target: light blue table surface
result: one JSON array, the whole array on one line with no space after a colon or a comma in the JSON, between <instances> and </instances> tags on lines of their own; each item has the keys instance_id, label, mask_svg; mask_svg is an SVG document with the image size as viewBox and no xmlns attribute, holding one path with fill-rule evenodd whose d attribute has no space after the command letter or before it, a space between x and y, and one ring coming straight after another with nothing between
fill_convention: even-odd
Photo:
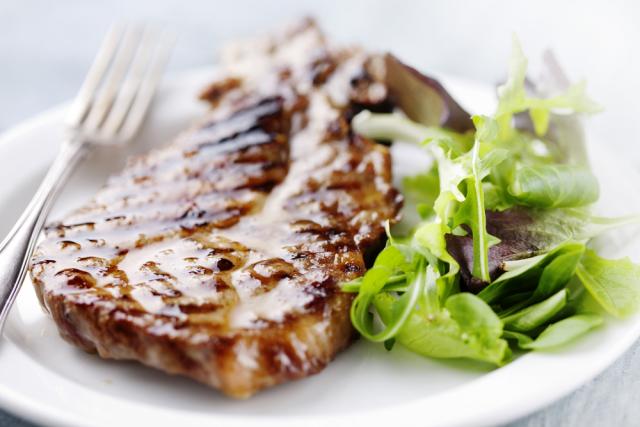
<instances>
[{"instance_id":1,"label":"light blue table surface","mask_svg":"<svg viewBox=\"0 0 640 427\"><path fill-rule=\"evenodd\" d=\"M534 57L544 48L552 45L572 76L588 78L591 94L607 107L607 112L593 120L589 134L604 140L612 149L623 150L628 160L640 166L640 150L636 149L640 135L637 125L640 114L640 61L634 53L640 40L637 24L640 10L634 3L621 1L560 2L549 0L522 2L490 1L465 2L457 1L263 1L235 0L231 2L170 0L88 1L7 0L0 3L0 132L40 111L73 97L109 23L123 19L168 24L180 37L169 69L175 71L214 62L216 46L238 35L252 35L293 17L308 13L318 16L333 37L342 41L356 41L377 49L390 49L421 67L492 82L498 81L503 76L512 32L517 32L530 56ZM640 345L636 345L599 377L548 408L509 425L515 427L554 426L640 426L640 369ZM0 410L0 427L31 425ZM551 382L554 378L540 378Z\"/></svg>"}]
</instances>

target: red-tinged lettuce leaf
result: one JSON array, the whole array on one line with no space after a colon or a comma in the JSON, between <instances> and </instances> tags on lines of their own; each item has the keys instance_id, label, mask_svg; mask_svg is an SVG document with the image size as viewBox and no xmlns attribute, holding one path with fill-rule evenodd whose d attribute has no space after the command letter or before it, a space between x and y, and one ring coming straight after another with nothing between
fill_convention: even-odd
<instances>
[{"instance_id":1,"label":"red-tinged lettuce leaf","mask_svg":"<svg viewBox=\"0 0 640 427\"><path fill-rule=\"evenodd\" d=\"M385 58L386 72L386 82L390 95L395 103L410 119L427 126L440 126L460 132L464 132L475 129L469 113L464 110L451 96L438 81L421 73L415 69L405 64L391 54L387 54Z\"/></svg>"},{"instance_id":2,"label":"red-tinged lettuce leaf","mask_svg":"<svg viewBox=\"0 0 640 427\"><path fill-rule=\"evenodd\" d=\"M585 229L591 218L581 210L574 209L539 210L516 207L502 211L486 211L486 227L489 234L501 240L488 249L489 274L492 282L504 272L504 262L527 258L547 251L563 242L584 237ZM447 250L458 263L460 267L461 288L473 292L479 292L488 284L473 277L471 273L473 266L473 241L470 235L464 236L449 234L446 237Z\"/></svg>"},{"instance_id":3,"label":"red-tinged lettuce leaf","mask_svg":"<svg viewBox=\"0 0 640 427\"><path fill-rule=\"evenodd\" d=\"M503 271L504 261L529 257L536 253L540 249L538 245L534 244L525 230L527 226L533 223L533 218L523 209L511 209L500 212L496 211L486 211L486 222L487 232L501 241L489 247L488 252L489 276L493 282ZM446 238L447 250L460 266L461 288L473 292L480 292L487 284L472 275L473 267L473 240L471 235L463 236L448 234Z\"/></svg>"}]
</instances>

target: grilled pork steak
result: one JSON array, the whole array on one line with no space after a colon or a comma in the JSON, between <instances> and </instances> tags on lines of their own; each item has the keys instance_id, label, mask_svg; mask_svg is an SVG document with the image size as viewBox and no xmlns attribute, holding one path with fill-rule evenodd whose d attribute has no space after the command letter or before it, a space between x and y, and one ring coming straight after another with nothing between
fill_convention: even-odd
<instances>
[{"instance_id":1,"label":"grilled pork steak","mask_svg":"<svg viewBox=\"0 0 640 427\"><path fill-rule=\"evenodd\" d=\"M130 161L123 172L112 177L91 202L47 229L45 238L33 258L31 272L38 295L67 341L106 358L133 359L167 372L186 375L236 397L247 397L260 389L318 372L353 339L349 310L352 296L339 292L339 283L363 274L366 258L376 254L384 237L383 222L396 216L400 198L391 185L390 158L386 148L351 133L348 121L359 108L388 109L386 90L376 72L376 59L357 49L331 49L313 23L308 21L280 35L230 47L223 58L223 72L202 95L213 107L207 118L172 144Z\"/></svg>"}]
</instances>

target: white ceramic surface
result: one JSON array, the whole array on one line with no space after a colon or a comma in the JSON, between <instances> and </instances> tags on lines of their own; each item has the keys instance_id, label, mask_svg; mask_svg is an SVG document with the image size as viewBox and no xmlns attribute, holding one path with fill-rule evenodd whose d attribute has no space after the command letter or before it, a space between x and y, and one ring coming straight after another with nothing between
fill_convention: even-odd
<instances>
[{"instance_id":1,"label":"white ceramic surface","mask_svg":"<svg viewBox=\"0 0 640 427\"><path fill-rule=\"evenodd\" d=\"M104 361L76 350L60 339L53 323L40 309L31 286L27 281L22 289L0 345L0 407L32 421L49 424L84 426L143 425L166 426L239 425L352 425L357 421L374 423L412 421L424 426L488 425L509 421L541 407L561 397L596 375L623 353L640 335L640 318L607 322L606 326L567 347L552 352L527 354L503 368L491 371L482 365L461 361L437 361L422 358L397 348L389 354L381 347L360 340L319 375L269 390L246 401L232 401L202 386L185 379L169 376L129 362ZM165 143L197 116L202 107L195 101L195 94L211 71L196 70L168 80L157 98L155 105L138 141L124 150L96 152L72 178L52 216L58 216L88 199L104 181L107 175L121 167L127 155ZM60 107L20 125L0 139L0 233L6 232L32 193L61 140L64 109ZM601 205L605 213L622 214L640 210L640 199L634 195L633 182L638 182L634 173L594 143L591 148L594 167L601 181L603 195ZM491 87L445 78L445 83L470 111L488 113L493 107ZM636 238L634 228L610 235L601 245L603 254L611 256L640 253L640 240ZM425 159L410 146L398 145L394 147L394 161L403 165L403 173L419 170Z\"/></svg>"}]
</instances>

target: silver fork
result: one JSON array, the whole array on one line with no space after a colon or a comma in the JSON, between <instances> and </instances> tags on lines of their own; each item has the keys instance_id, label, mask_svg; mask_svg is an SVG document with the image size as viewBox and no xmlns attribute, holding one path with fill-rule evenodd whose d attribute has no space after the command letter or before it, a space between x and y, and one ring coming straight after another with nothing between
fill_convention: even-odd
<instances>
[{"instance_id":1,"label":"silver fork","mask_svg":"<svg viewBox=\"0 0 640 427\"><path fill-rule=\"evenodd\" d=\"M110 145L126 143L134 137L144 118L168 58L174 40L170 34L149 28L116 25L108 33L71 108L68 118L69 132L58 154L33 198L26 209L0 246L0 335L11 307L24 280L35 245L47 215L58 193L73 170L96 144Z\"/></svg>"}]
</instances>

